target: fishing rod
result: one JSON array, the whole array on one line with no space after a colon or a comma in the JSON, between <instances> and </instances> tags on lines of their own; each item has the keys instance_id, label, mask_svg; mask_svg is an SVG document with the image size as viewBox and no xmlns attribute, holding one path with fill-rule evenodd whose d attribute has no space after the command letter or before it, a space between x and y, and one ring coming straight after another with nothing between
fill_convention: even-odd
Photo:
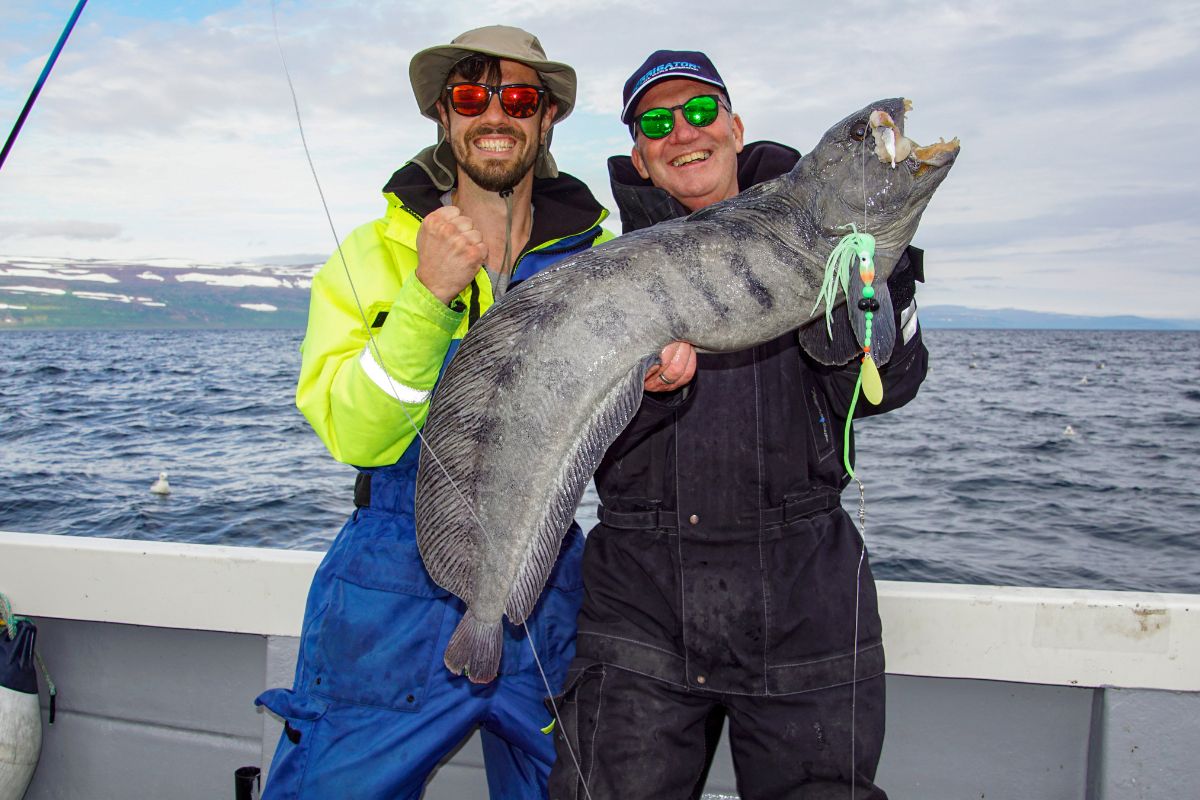
<instances>
[{"instance_id":1,"label":"fishing rod","mask_svg":"<svg viewBox=\"0 0 1200 800\"><path fill-rule=\"evenodd\" d=\"M67 41L85 5L88 0L79 0L65 28L60 36L13 127L0 153L0 168L2 168L6 158L22 128L48 77Z\"/></svg>"}]
</instances>

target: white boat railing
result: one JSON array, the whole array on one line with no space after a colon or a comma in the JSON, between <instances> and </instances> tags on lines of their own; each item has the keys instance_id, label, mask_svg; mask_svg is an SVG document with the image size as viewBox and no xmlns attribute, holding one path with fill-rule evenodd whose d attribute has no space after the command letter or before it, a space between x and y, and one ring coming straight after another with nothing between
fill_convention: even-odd
<instances>
[{"instance_id":1,"label":"white boat railing","mask_svg":"<svg viewBox=\"0 0 1200 800\"><path fill-rule=\"evenodd\" d=\"M939 584L880 581L878 585L889 673L1076 686L1104 686L1200 692L1200 596L1116 591ZM298 637L308 585L322 554L317 552L0 532L0 590L9 596L17 612L29 616L277 636Z\"/></svg>"}]
</instances>

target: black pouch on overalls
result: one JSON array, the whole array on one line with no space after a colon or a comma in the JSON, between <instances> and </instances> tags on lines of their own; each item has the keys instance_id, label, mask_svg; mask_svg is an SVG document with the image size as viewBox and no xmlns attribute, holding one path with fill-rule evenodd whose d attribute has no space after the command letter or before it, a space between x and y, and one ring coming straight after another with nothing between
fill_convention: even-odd
<instances>
[{"instance_id":1,"label":"black pouch on overalls","mask_svg":"<svg viewBox=\"0 0 1200 800\"><path fill-rule=\"evenodd\" d=\"M37 695L38 689L35 656L37 628L29 619L20 619L16 624L15 636L10 639L6 632L0 638L0 686L18 692Z\"/></svg>"}]
</instances>

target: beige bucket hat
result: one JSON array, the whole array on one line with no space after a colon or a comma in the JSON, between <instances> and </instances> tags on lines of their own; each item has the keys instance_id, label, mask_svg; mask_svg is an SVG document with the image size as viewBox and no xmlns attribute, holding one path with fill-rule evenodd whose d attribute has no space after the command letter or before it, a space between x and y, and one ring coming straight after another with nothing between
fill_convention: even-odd
<instances>
[{"instance_id":1,"label":"beige bucket hat","mask_svg":"<svg viewBox=\"0 0 1200 800\"><path fill-rule=\"evenodd\" d=\"M550 61L537 37L519 28L497 25L470 30L455 38L450 44L431 47L417 53L410 62L410 79L421 115L438 122L438 143L420 151L412 160L426 171L437 187L444 191L452 187L456 179L456 162L437 115L436 104L442 95L449 75L455 64L469 56L479 54L520 62L534 69L552 95L557 106L556 124L567 117L572 110L576 100L577 78L574 69L566 64ZM557 178L558 170L549 150L550 133L534 166L534 176L541 178Z\"/></svg>"}]
</instances>

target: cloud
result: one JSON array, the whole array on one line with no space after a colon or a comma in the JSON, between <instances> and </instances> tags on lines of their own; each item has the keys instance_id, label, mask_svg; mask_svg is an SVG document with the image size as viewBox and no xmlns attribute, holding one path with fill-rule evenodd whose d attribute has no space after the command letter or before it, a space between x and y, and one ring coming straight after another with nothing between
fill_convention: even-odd
<instances>
[{"instance_id":1,"label":"cloud","mask_svg":"<svg viewBox=\"0 0 1200 800\"><path fill-rule=\"evenodd\" d=\"M874 98L903 95L916 102L907 130L920 143L960 135L963 155L926 213L918 238L936 269L922 291L959 304L980 298L978 286L990 280L1009 305L1057 304L1066 312L1083 302L1097 314L1159 307L1186 314L1200 284L1193 265L1200 205L1183 113L1200 103L1200 7L1188 0L1131 6L1116 0L996 3L974 0L934 5L914 0L867 0L830 7L773 0L737 9L707 0L654 3L547 0L496 0L481 18L478 5L459 0L429 4L298 1L278 4L279 33L298 98L307 139L338 236L383 212L380 186L410 155L433 141L435 126L418 115L406 72L413 53L477 25L506 21L536 32L551 58L573 64L581 78L576 112L555 133L554 151L561 167L585 180L610 208L605 159L631 145L617 118L622 83L647 54L658 48L705 49L720 68L750 138L770 138L809 150L828 126ZM0 207L0 244L33 255L244 260L276 253L328 253L335 245L306 162L275 40L269 2L207 2L180 16L169 3L144 19L138 3L89 5L4 171ZM0 8L0 104L18 109L73 3L14 0ZM1170 276L1174 291L1152 296L1145 275Z\"/></svg>"},{"instance_id":2,"label":"cloud","mask_svg":"<svg viewBox=\"0 0 1200 800\"><path fill-rule=\"evenodd\" d=\"M58 238L89 241L110 240L121 236L122 229L120 225L109 223L74 220L44 221L30 220L20 222L0 221L0 239L23 239Z\"/></svg>"}]
</instances>

